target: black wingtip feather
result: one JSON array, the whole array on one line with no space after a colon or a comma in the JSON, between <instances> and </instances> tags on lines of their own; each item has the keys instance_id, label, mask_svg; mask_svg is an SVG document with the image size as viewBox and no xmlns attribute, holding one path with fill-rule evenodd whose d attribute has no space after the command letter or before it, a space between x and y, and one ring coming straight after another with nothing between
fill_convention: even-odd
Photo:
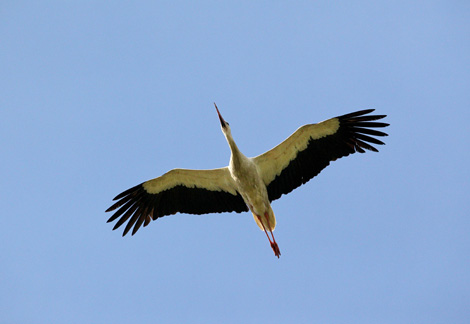
<instances>
[{"instance_id":1,"label":"black wingtip feather","mask_svg":"<svg viewBox=\"0 0 470 324\"><path fill-rule=\"evenodd\" d=\"M383 132L372 129L365 128L359 127L354 127L354 132L358 133L371 135L374 136L380 136L384 137L389 135Z\"/></svg>"},{"instance_id":2,"label":"black wingtip feather","mask_svg":"<svg viewBox=\"0 0 470 324\"><path fill-rule=\"evenodd\" d=\"M362 121L364 122L350 123L353 125L357 127L366 127L379 128L388 127L389 125L388 123L378 122L370 122ZM345 124L347 124L347 122L342 122ZM352 127L351 124L350 126Z\"/></svg>"},{"instance_id":3,"label":"black wingtip feather","mask_svg":"<svg viewBox=\"0 0 470 324\"><path fill-rule=\"evenodd\" d=\"M132 232L132 236L136 233L141 226L145 219L145 217L140 217L137 221L134 227Z\"/></svg>"},{"instance_id":4,"label":"black wingtip feather","mask_svg":"<svg viewBox=\"0 0 470 324\"><path fill-rule=\"evenodd\" d=\"M113 200L115 201L123 198L124 197L128 196L131 194L135 194L135 192L142 188L143 189L142 185L144 184L142 183L140 184L128 189L121 193L116 196Z\"/></svg>"},{"instance_id":5,"label":"black wingtip feather","mask_svg":"<svg viewBox=\"0 0 470 324\"><path fill-rule=\"evenodd\" d=\"M129 221L128 222L124 230L123 235L125 236L129 231L140 216L139 213L138 209L133 215Z\"/></svg>"},{"instance_id":6,"label":"black wingtip feather","mask_svg":"<svg viewBox=\"0 0 470 324\"><path fill-rule=\"evenodd\" d=\"M120 202L118 202L114 204L105 211L105 212L109 212L114 210L121 206L122 204L122 202L118 201Z\"/></svg>"},{"instance_id":7,"label":"black wingtip feather","mask_svg":"<svg viewBox=\"0 0 470 324\"><path fill-rule=\"evenodd\" d=\"M356 132L355 137L362 140L366 142L368 142L379 145L384 145L384 142L381 141L373 137L368 136L363 134L357 133Z\"/></svg>"},{"instance_id":8,"label":"black wingtip feather","mask_svg":"<svg viewBox=\"0 0 470 324\"><path fill-rule=\"evenodd\" d=\"M366 110L362 110L347 114L340 116L337 118L346 119L352 119L352 118L360 116L371 113L372 112L376 110L374 109L364 109Z\"/></svg>"}]
</instances>

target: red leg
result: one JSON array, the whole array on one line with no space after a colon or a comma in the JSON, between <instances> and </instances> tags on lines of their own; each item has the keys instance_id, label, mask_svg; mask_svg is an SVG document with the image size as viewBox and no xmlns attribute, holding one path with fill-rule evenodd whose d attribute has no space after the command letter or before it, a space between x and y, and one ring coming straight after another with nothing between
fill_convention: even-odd
<instances>
[{"instance_id":1,"label":"red leg","mask_svg":"<svg viewBox=\"0 0 470 324\"><path fill-rule=\"evenodd\" d=\"M280 250L278 246L276 241L275 240L273 233L270 229L269 232L270 232L273 240L272 239L272 243L270 239L271 246L276 256L279 258L280 254L281 256ZM269 219L268 214L269 213L265 212L265 215L267 223L269 227L270 228L271 228L270 224L269 223Z\"/></svg>"},{"instance_id":2,"label":"red leg","mask_svg":"<svg viewBox=\"0 0 470 324\"><path fill-rule=\"evenodd\" d=\"M268 232L270 232L273 239L272 241L270 237L271 236L269 236L260 216L258 215L256 215L258 218L263 227L263 229L266 235L275 254L279 259L280 254L281 256L280 250L274 238L273 234L271 230ZM268 223L269 226L269 220L267 216L267 213L265 213L266 220Z\"/></svg>"}]
</instances>

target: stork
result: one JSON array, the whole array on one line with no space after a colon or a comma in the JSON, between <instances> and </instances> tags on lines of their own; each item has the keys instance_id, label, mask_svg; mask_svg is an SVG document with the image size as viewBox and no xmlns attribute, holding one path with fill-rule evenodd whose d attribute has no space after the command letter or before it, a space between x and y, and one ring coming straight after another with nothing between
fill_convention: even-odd
<instances>
[{"instance_id":1,"label":"stork","mask_svg":"<svg viewBox=\"0 0 470 324\"><path fill-rule=\"evenodd\" d=\"M367 150L378 152L370 143L380 145L385 143L372 136L387 136L387 134L373 128L389 127L389 123L375 122L387 115L370 115L375 109L363 110L332 118L316 124L308 124L299 128L289 137L271 150L253 158L246 157L239 149L233 139L229 123L225 121L214 102L223 133L231 150L230 166L208 170L174 169L157 178L146 181L121 193L114 198L115 202L106 212L117 210L106 222L112 222L119 218L113 229L117 229L127 221L123 237L132 229L133 236L142 225L146 227L152 220L178 213L198 214L251 211L255 221L261 230L265 232L275 256L279 258L281 254L273 233L277 223L270 203L310 180L321 172L330 162L357 152L363 153Z\"/></svg>"}]
</instances>

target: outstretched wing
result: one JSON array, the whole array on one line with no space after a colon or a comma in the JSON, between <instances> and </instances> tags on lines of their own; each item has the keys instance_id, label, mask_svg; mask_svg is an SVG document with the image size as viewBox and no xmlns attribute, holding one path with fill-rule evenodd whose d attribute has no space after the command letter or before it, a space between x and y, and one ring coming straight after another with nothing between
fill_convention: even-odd
<instances>
[{"instance_id":1,"label":"outstretched wing","mask_svg":"<svg viewBox=\"0 0 470 324\"><path fill-rule=\"evenodd\" d=\"M127 221L123 236L134 226L132 236L142 225L147 226L151 220L155 220L160 217L177 213L200 214L219 212L241 212L249 210L237 190L227 167L218 169L203 170L174 169L159 177L142 183L123 192L114 198L117 202L105 211L108 212L118 209L108 220L108 223L120 218L112 230L118 228Z\"/></svg>"},{"instance_id":2,"label":"outstretched wing","mask_svg":"<svg viewBox=\"0 0 470 324\"><path fill-rule=\"evenodd\" d=\"M367 115L375 110L369 109L340 116L315 124L304 125L276 147L254 158L268 191L270 201L280 198L281 194L286 194L305 183L318 174L332 161L356 152L363 153L367 150L377 152L378 150L369 143L380 145L385 144L373 136L387 136L387 134L373 128L388 127L389 123L373 122L387 116L385 115Z\"/></svg>"}]
</instances>

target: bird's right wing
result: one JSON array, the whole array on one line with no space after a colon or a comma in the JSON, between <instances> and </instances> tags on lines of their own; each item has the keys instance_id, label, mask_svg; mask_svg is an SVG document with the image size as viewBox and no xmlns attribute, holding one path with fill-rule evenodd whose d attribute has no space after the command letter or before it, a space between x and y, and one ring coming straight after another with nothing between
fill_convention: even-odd
<instances>
[{"instance_id":1,"label":"bird's right wing","mask_svg":"<svg viewBox=\"0 0 470 324\"><path fill-rule=\"evenodd\" d=\"M368 115L374 109L368 109L340 116L315 124L304 125L276 147L252 159L258 167L262 178L267 188L270 201L278 199L282 194L286 194L313 178L332 161L356 152L365 153L364 149L377 152L376 148L368 143L380 145L385 144L372 136L387 136L387 134L374 129L388 126L388 124L374 121L385 117L385 115Z\"/></svg>"},{"instance_id":2,"label":"bird's right wing","mask_svg":"<svg viewBox=\"0 0 470 324\"><path fill-rule=\"evenodd\" d=\"M160 217L177 213L200 214L219 212L239 212L248 211L248 208L237 190L233 180L227 167L217 169L203 170L174 169L159 177L142 183L123 192L114 198L117 202L105 211L107 212L119 209L109 218L108 223L120 218L112 230L118 228L130 218L124 231L123 236L133 227L132 236L142 225L147 226L151 220L155 220Z\"/></svg>"}]
</instances>

